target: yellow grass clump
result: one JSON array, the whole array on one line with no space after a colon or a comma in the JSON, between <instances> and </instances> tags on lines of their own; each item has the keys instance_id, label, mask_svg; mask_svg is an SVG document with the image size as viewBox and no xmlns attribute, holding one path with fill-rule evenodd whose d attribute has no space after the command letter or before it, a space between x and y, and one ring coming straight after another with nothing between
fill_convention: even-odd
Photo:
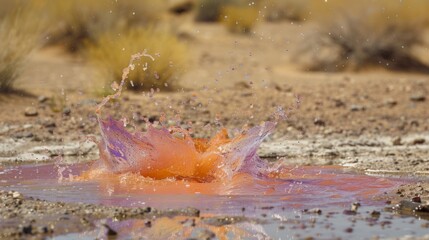
<instances>
[{"instance_id":1,"label":"yellow grass clump","mask_svg":"<svg viewBox=\"0 0 429 240\"><path fill-rule=\"evenodd\" d=\"M89 42L94 42L100 35L113 30L125 30L132 27L150 24L158 20L166 9L166 0L159 0L155 1L149 0L128 0L124 1L102 0L40 0L48 2L48 13L49 11L53 22L57 23L52 27L50 37L51 43L55 44L59 43L65 45L67 49L73 52L79 50Z\"/></svg>"},{"instance_id":2,"label":"yellow grass clump","mask_svg":"<svg viewBox=\"0 0 429 240\"><path fill-rule=\"evenodd\" d=\"M26 59L31 52L41 44L40 39L42 26L44 22L42 18L37 16L33 11L29 10L33 8L26 4L12 6L8 12L3 13L0 17L0 92L6 92L12 90L14 82L15 82L21 72Z\"/></svg>"},{"instance_id":3,"label":"yellow grass clump","mask_svg":"<svg viewBox=\"0 0 429 240\"><path fill-rule=\"evenodd\" d=\"M415 48L424 44L423 33L429 22L429 0L365 0L357 1L329 0L327 1L312 1L310 16L319 25L314 33L308 37L307 43L298 53L301 59L305 59L307 66L312 70L336 71L346 69L359 69L370 66L382 66L389 69L404 70L422 70L427 71L428 67L414 52Z\"/></svg>"},{"instance_id":4,"label":"yellow grass clump","mask_svg":"<svg viewBox=\"0 0 429 240\"><path fill-rule=\"evenodd\" d=\"M297 21L301 21L305 19L308 15L308 11L309 11L308 7L311 0L264 0L263 4L264 8L264 15L266 20L273 22L286 20Z\"/></svg>"},{"instance_id":5,"label":"yellow grass clump","mask_svg":"<svg viewBox=\"0 0 429 240\"><path fill-rule=\"evenodd\" d=\"M101 36L98 40L96 44L89 45L87 49L87 55L91 63L95 65L99 71L102 81L96 81L96 87L102 87L104 90L100 93L107 93L111 91L111 83L115 81L120 82L122 74L122 69L127 66L131 55L145 50L154 57L153 61L148 58L144 58L137 64L135 69L130 73L127 85L131 90L144 90L151 89L174 90L178 85L176 81L186 66L188 53L187 46L179 41L175 36L169 33L153 27L143 29L143 28L132 29L122 34L112 33L108 33Z\"/></svg>"},{"instance_id":6,"label":"yellow grass clump","mask_svg":"<svg viewBox=\"0 0 429 240\"><path fill-rule=\"evenodd\" d=\"M251 33L251 31L255 26L259 19L259 15L260 11L257 5L246 6L238 5L228 5L223 7L221 16L220 17L223 23L231 33L247 34Z\"/></svg>"}]
</instances>

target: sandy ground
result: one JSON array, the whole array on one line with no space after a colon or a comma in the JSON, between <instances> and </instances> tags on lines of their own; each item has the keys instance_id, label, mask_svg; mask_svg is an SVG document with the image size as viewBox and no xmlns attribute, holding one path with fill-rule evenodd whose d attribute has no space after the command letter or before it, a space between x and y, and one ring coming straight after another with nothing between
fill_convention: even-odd
<instances>
[{"instance_id":1,"label":"sandy ground","mask_svg":"<svg viewBox=\"0 0 429 240\"><path fill-rule=\"evenodd\" d=\"M192 128L196 137L208 137L223 125L231 131L272 119L273 113L280 107L293 109L288 119L280 123L276 131L260 149L261 157L277 158L289 164L341 165L365 171L369 174L402 174L414 176L429 175L429 109L428 104L429 76L417 73L393 72L377 69L354 73L304 72L294 61L293 52L299 42L303 40L311 26L287 23L271 24L265 23L260 25L253 36L232 36L220 25L198 24L190 31L186 39L192 47L192 63L187 73L178 80L183 89L168 93L157 93L152 97L145 93L125 92L121 100L109 105L106 111L118 118L127 117L136 129L144 130L143 116L157 122L164 111L169 120L180 114L181 124ZM16 85L18 92L0 97L0 164L6 165L17 162L48 161L54 156L63 154L73 159L79 155L86 155L86 159L97 158L97 151L94 144L85 142L88 136L99 134L94 110L101 97L94 96L90 81L95 76L92 68L81 59L67 55L59 48L48 48L35 52ZM415 185L403 186L402 199L418 194L425 200L429 199L429 187L423 182L420 188Z\"/></svg>"}]
</instances>

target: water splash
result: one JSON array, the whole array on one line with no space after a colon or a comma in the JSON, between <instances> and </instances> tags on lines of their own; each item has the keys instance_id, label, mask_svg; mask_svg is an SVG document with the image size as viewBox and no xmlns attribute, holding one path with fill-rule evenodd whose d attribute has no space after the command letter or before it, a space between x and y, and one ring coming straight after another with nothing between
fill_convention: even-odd
<instances>
[{"instance_id":1,"label":"water splash","mask_svg":"<svg viewBox=\"0 0 429 240\"><path fill-rule=\"evenodd\" d=\"M126 128L124 121L117 121L110 117L103 118L101 113L104 105L110 100L120 97L125 82L129 74L135 67L134 61L145 57L156 60L145 52L133 55L129 64L123 71L121 83L113 88L118 90L102 100L96 111L101 132L101 139L99 143L100 159L94 163L90 169L76 179L81 180L99 180L109 193L125 191L136 191L142 193L158 193L171 194L180 193L227 194L271 194L292 194L307 193L316 187L322 187L328 189L333 186L335 190L333 196L342 191L371 196L386 189L397 185L399 181L374 181L376 178L340 176L312 173L296 174L297 170L286 167L282 165L272 166L258 156L257 151L262 141L274 131L278 121L284 120L291 111L278 108L273 117L276 122L264 122L233 137L229 137L226 129L221 129L211 140L193 139L189 131L177 126L167 127L162 124L158 126L147 122L147 132L129 132ZM296 104L299 108L299 97ZM357 190L355 184L359 185Z\"/></svg>"}]
</instances>

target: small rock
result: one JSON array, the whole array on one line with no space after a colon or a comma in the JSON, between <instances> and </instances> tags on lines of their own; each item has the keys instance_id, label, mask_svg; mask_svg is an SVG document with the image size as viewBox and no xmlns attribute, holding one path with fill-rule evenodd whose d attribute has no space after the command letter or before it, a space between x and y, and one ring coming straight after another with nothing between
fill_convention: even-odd
<instances>
[{"instance_id":1,"label":"small rock","mask_svg":"<svg viewBox=\"0 0 429 240\"><path fill-rule=\"evenodd\" d=\"M15 192L12 193L12 197L15 199L22 198L22 194L20 194L20 193L15 191Z\"/></svg>"},{"instance_id":2,"label":"small rock","mask_svg":"<svg viewBox=\"0 0 429 240\"><path fill-rule=\"evenodd\" d=\"M325 126L326 125L325 121L319 118L315 118L317 119L314 119L314 124L317 126Z\"/></svg>"},{"instance_id":3,"label":"small rock","mask_svg":"<svg viewBox=\"0 0 429 240\"><path fill-rule=\"evenodd\" d=\"M159 121L159 116L153 115L151 117L150 115L148 119L150 123L154 123L155 121Z\"/></svg>"},{"instance_id":4,"label":"small rock","mask_svg":"<svg viewBox=\"0 0 429 240\"><path fill-rule=\"evenodd\" d=\"M42 95L38 97L38 101L39 103L43 103L47 101L48 99L48 97Z\"/></svg>"},{"instance_id":5,"label":"small rock","mask_svg":"<svg viewBox=\"0 0 429 240\"><path fill-rule=\"evenodd\" d=\"M421 198L418 196L416 196L412 198L411 201L417 203L422 203Z\"/></svg>"},{"instance_id":6,"label":"small rock","mask_svg":"<svg viewBox=\"0 0 429 240\"><path fill-rule=\"evenodd\" d=\"M38 112L36 108L32 107L27 107L25 110L24 114L26 115L24 116L31 117L38 116Z\"/></svg>"},{"instance_id":7,"label":"small rock","mask_svg":"<svg viewBox=\"0 0 429 240\"><path fill-rule=\"evenodd\" d=\"M28 226L23 226L22 229L22 233L25 234L32 234L32 225L26 225Z\"/></svg>"},{"instance_id":8,"label":"small rock","mask_svg":"<svg viewBox=\"0 0 429 240\"><path fill-rule=\"evenodd\" d=\"M18 133L14 135L14 137L19 139L24 138L30 138L34 137L34 134L31 132L21 132L23 133Z\"/></svg>"},{"instance_id":9,"label":"small rock","mask_svg":"<svg viewBox=\"0 0 429 240\"><path fill-rule=\"evenodd\" d=\"M351 205L351 209L349 210L357 212L358 208L362 205L358 202L353 203Z\"/></svg>"},{"instance_id":10,"label":"small rock","mask_svg":"<svg viewBox=\"0 0 429 240\"><path fill-rule=\"evenodd\" d=\"M429 213L429 205L425 204L418 203L406 200L403 200L392 209L397 210L405 211L420 212L424 212Z\"/></svg>"},{"instance_id":11,"label":"small rock","mask_svg":"<svg viewBox=\"0 0 429 240\"><path fill-rule=\"evenodd\" d=\"M423 138L417 138L413 140L412 143L413 145L417 145L424 144L425 143L425 139Z\"/></svg>"},{"instance_id":12,"label":"small rock","mask_svg":"<svg viewBox=\"0 0 429 240\"><path fill-rule=\"evenodd\" d=\"M403 144L402 143L401 141L402 141L401 137L396 137L392 140L392 144L395 146L399 146Z\"/></svg>"},{"instance_id":13,"label":"small rock","mask_svg":"<svg viewBox=\"0 0 429 240\"><path fill-rule=\"evenodd\" d=\"M335 108L336 107L340 108L338 107L344 107L346 105L345 102L340 99L336 99L332 100L334 101Z\"/></svg>"},{"instance_id":14,"label":"small rock","mask_svg":"<svg viewBox=\"0 0 429 240\"><path fill-rule=\"evenodd\" d=\"M107 231L106 235L109 236L116 236L117 234L117 232L110 227L110 226L106 224L102 225L107 229Z\"/></svg>"},{"instance_id":15,"label":"small rock","mask_svg":"<svg viewBox=\"0 0 429 240\"><path fill-rule=\"evenodd\" d=\"M370 214L372 218L379 218L381 214L379 211L373 210Z\"/></svg>"},{"instance_id":16,"label":"small rock","mask_svg":"<svg viewBox=\"0 0 429 240\"><path fill-rule=\"evenodd\" d=\"M410 95L410 100L414 102L422 102L426 100L426 98L424 94L415 94L411 96Z\"/></svg>"},{"instance_id":17,"label":"small rock","mask_svg":"<svg viewBox=\"0 0 429 240\"><path fill-rule=\"evenodd\" d=\"M366 108L364 106L360 105L353 105L350 107L350 111L354 112L359 111L364 111Z\"/></svg>"},{"instance_id":18,"label":"small rock","mask_svg":"<svg viewBox=\"0 0 429 240\"><path fill-rule=\"evenodd\" d=\"M304 209L303 212L305 213L314 214L318 214L318 215L322 214L322 210L319 208L315 208L311 209Z\"/></svg>"},{"instance_id":19,"label":"small rock","mask_svg":"<svg viewBox=\"0 0 429 240\"><path fill-rule=\"evenodd\" d=\"M42 125L46 128L55 128L56 126L56 125L55 121L51 118L45 118L42 123Z\"/></svg>"},{"instance_id":20,"label":"small rock","mask_svg":"<svg viewBox=\"0 0 429 240\"><path fill-rule=\"evenodd\" d=\"M63 110L63 114L66 116L69 116L71 113L71 109L69 107L65 107Z\"/></svg>"},{"instance_id":21,"label":"small rock","mask_svg":"<svg viewBox=\"0 0 429 240\"><path fill-rule=\"evenodd\" d=\"M397 105L398 102L396 100L392 99L388 99L384 101L384 104L389 107L393 107Z\"/></svg>"}]
</instances>

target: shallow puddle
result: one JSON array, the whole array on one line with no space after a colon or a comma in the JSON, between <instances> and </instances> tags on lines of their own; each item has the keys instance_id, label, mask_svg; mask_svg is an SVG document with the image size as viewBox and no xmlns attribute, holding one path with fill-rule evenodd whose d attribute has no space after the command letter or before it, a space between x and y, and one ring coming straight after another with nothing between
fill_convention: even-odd
<instances>
[{"instance_id":1,"label":"shallow puddle","mask_svg":"<svg viewBox=\"0 0 429 240\"><path fill-rule=\"evenodd\" d=\"M255 188L252 181L250 190L246 184L240 184L238 189L227 187L232 190L224 194L206 194L188 189L190 185L198 184L198 190L211 187L211 183L197 183L186 180L148 180L140 175L124 174L95 181L85 181L69 179L59 180L58 169L55 165L42 165L38 166L28 166L12 167L1 171L1 187L18 191L28 196L32 196L51 201L79 202L126 206L149 206L161 209L171 208L194 207L215 214L234 214L241 213L243 208L247 208L247 213L251 213L255 209L263 207L274 207L303 209L307 208L332 206L341 207L347 206L352 202L358 201L364 204L375 205L382 205L383 195L408 180L397 178L387 178L375 177L358 174L340 167L294 167L288 168L286 178L276 180L275 185L270 181L273 186L264 186L264 188ZM75 176L89 167L88 165L78 165L64 168L62 175ZM266 191L272 188L276 191Z\"/></svg>"},{"instance_id":2,"label":"shallow puddle","mask_svg":"<svg viewBox=\"0 0 429 240\"><path fill-rule=\"evenodd\" d=\"M54 165L8 167L0 171L2 189L19 191L25 195L53 201L93 203L118 206L141 207L149 206L161 209L193 207L201 211L200 217L196 218L189 217L159 218L148 220L128 220L122 221L108 220L107 224L122 238L126 239L140 237L144 239L193 238L215 236L219 239L299 239L311 236L324 239L349 236L353 232L366 239L374 236L387 237L407 235L424 235L427 231L427 221L397 216L383 211L379 215L372 211L382 209L388 192L402 183L410 181L406 179L374 177L363 175L338 167L288 167L288 176L275 186L276 191L267 193L265 188L260 191L249 192L244 189L221 195L186 191L187 180L175 181L171 183L179 186L175 194L164 190L165 186L158 187L155 181L145 184L140 183L131 185L127 177L135 182L135 176L121 176L119 181L90 181L68 180L59 181L58 168ZM91 239L106 236L107 229L98 227L92 231L58 236L54 239ZM87 164L62 168L62 176L77 175L89 167ZM350 204L359 201L363 206L355 213L343 212L350 208ZM174 185L169 185L166 189L172 189ZM320 212L313 208L321 208ZM239 187L246 188L245 184ZM143 187L139 190L136 186Z\"/></svg>"}]
</instances>

